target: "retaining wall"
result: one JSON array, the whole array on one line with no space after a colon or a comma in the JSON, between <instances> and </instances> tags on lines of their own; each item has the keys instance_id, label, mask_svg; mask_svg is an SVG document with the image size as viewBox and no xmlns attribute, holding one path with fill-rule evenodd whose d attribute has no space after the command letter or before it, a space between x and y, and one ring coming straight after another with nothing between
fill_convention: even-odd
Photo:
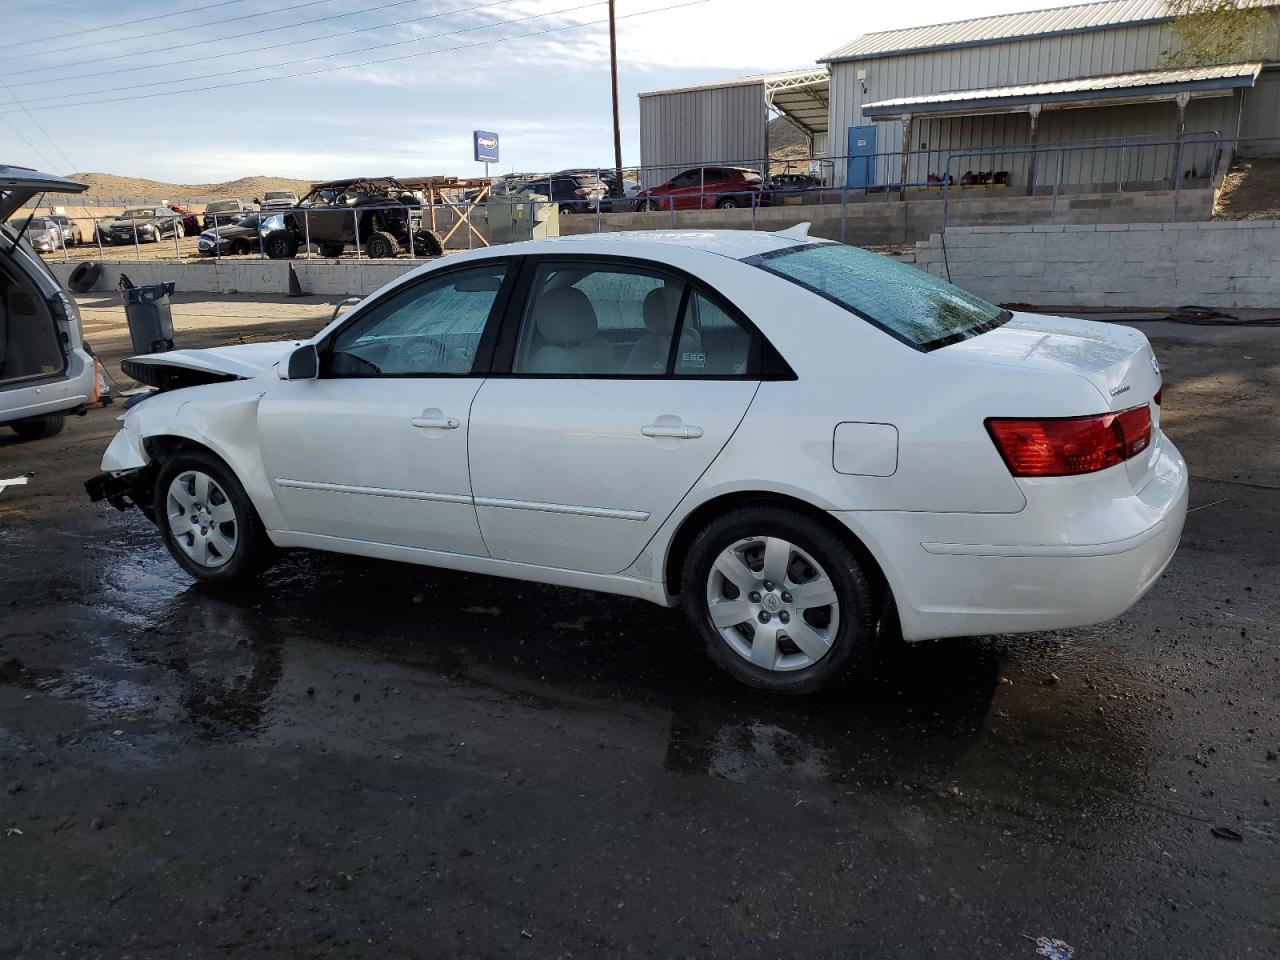
<instances>
[{"instance_id":1,"label":"retaining wall","mask_svg":"<svg viewBox=\"0 0 1280 960\"><path fill-rule=\"evenodd\" d=\"M180 292L285 294L289 292L289 270L292 264L303 293L329 296L361 296L371 293L390 281L431 261L391 260L268 260L240 257L197 261L141 261L129 260L102 262L103 270L94 290L115 290L122 272L137 286L173 281ZM48 266L65 285L77 263L49 262Z\"/></svg>"},{"instance_id":2,"label":"retaining wall","mask_svg":"<svg viewBox=\"0 0 1280 960\"><path fill-rule=\"evenodd\" d=\"M944 238L937 234L916 246L916 265L996 303L1019 303L1045 307L1165 308L1191 305L1215 308L1280 308L1280 220L1258 220L1197 223L1155 223L961 227L947 229Z\"/></svg>"}]
</instances>

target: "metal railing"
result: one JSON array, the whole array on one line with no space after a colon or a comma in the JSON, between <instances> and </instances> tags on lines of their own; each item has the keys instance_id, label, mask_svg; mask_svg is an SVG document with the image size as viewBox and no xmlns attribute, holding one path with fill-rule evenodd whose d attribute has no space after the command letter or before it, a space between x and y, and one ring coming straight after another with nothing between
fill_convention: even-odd
<instances>
[{"instance_id":1,"label":"metal railing","mask_svg":"<svg viewBox=\"0 0 1280 960\"><path fill-rule=\"evenodd\" d=\"M850 208L862 203L906 201L940 202L943 228L951 222L961 198L1005 195L1048 198L1048 216L1057 216L1062 196L1080 191L1096 195L1155 189L1169 193L1168 217L1177 219L1185 188L1214 186L1239 154L1280 156L1280 138L1226 138L1206 130L1175 137L1139 137L1030 146L997 146L825 158L812 161L806 175L762 174L758 184L733 183L718 187L705 176L714 167L749 167L750 161L681 167L682 172L699 171L698 184L681 190L642 191L630 198L607 196L597 187L592 196L528 201L531 216L539 207L555 205L566 218L567 232L580 233L587 222L596 231L677 227L691 222L705 227L707 218L681 219L682 212L720 209L728 225L756 229L763 211L781 206L821 206L829 217L838 208L840 240L847 239ZM375 215L402 225L389 252L417 261L435 255L435 243L423 243L425 230L432 230L446 246L469 249L489 243L483 197L469 201L440 198L435 203L340 207L309 206L213 215L171 213L151 228L135 223L113 231L110 217L71 217L89 237L97 255L105 259L109 247L130 246L136 259L301 256L308 259L328 254L365 259L389 251L385 236L375 239L368 227ZM238 238L209 243L210 233L192 237L191 219L211 222L213 230L241 221L246 214L258 215L264 227ZM830 182L854 160L865 164L858 169L876 182L857 184ZM69 260L78 255L61 236L45 254ZM273 231L287 227L292 241L281 248L270 242Z\"/></svg>"}]
</instances>

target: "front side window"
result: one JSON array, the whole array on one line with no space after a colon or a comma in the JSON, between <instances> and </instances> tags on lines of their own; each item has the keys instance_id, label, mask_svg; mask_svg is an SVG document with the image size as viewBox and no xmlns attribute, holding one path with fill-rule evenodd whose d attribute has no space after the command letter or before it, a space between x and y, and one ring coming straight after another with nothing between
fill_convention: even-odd
<instances>
[{"instance_id":1,"label":"front side window","mask_svg":"<svg viewBox=\"0 0 1280 960\"><path fill-rule=\"evenodd\" d=\"M679 187L690 186L700 182L700 171L696 170L691 170L680 174L673 178L670 182L670 186Z\"/></svg>"},{"instance_id":2,"label":"front side window","mask_svg":"<svg viewBox=\"0 0 1280 960\"><path fill-rule=\"evenodd\" d=\"M479 345L506 273L506 264L487 264L480 267L454 271L409 286L370 308L335 337L328 361L328 375L341 377L470 375Z\"/></svg>"},{"instance_id":3,"label":"front side window","mask_svg":"<svg viewBox=\"0 0 1280 960\"><path fill-rule=\"evenodd\" d=\"M923 271L858 248L835 243L811 243L744 259L747 262L811 291L843 307L912 347L925 351L979 335L1008 321L1011 313Z\"/></svg>"}]
</instances>

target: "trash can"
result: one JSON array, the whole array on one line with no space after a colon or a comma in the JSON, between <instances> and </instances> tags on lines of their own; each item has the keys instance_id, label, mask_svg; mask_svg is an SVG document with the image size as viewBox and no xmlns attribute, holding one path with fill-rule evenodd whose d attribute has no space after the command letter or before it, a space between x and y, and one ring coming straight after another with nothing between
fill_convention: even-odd
<instances>
[{"instance_id":1,"label":"trash can","mask_svg":"<svg viewBox=\"0 0 1280 960\"><path fill-rule=\"evenodd\" d=\"M126 317L133 349L137 353L150 353L167 351L173 348L173 328L169 297L174 291L176 285L172 282L151 285L120 287L125 303Z\"/></svg>"}]
</instances>

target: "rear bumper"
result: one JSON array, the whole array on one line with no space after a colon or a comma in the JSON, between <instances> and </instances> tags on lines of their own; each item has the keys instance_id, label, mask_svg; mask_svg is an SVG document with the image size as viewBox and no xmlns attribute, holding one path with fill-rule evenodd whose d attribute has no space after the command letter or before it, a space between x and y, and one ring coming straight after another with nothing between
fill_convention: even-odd
<instances>
[{"instance_id":1,"label":"rear bumper","mask_svg":"<svg viewBox=\"0 0 1280 960\"><path fill-rule=\"evenodd\" d=\"M1176 448L1164 438L1149 481L1141 491L1120 496L1083 495L1073 510L1065 511L1058 493L1031 492L1028 509L1019 514L923 514L879 513L835 514L867 540L868 546L881 562L894 591L905 639L912 640L1071 628L1103 622L1126 612L1152 587L1170 561L1179 542L1187 510L1188 470ZM1114 476L1097 481L1118 487L1124 478L1122 466ZM1036 510L1034 500L1046 501L1051 509Z\"/></svg>"},{"instance_id":2,"label":"rear bumper","mask_svg":"<svg viewBox=\"0 0 1280 960\"><path fill-rule=\"evenodd\" d=\"M78 348L70 351L66 370L61 378L26 387L16 387L0 392L0 424L77 412L87 407L95 392L95 371L93 361L86 352Z\"/></svg>"}]
</instances>

